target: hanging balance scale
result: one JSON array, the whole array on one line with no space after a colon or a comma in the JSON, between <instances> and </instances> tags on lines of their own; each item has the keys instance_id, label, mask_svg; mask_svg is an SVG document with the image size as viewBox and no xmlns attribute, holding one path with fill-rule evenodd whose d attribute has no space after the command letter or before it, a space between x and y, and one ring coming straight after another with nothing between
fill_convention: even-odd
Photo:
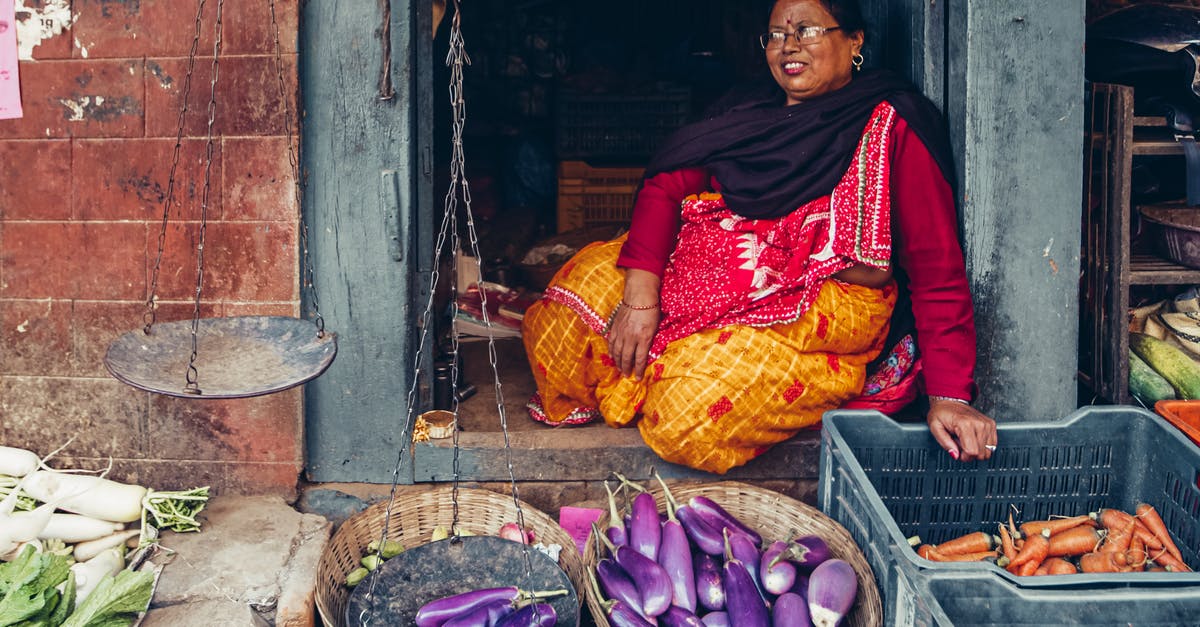
<instances>
[{"instance_id":1,"label":"hanging balance scale","mask_svg":"<svg viewBox=\"0 0 1200 627\"><path fill-rule=\"evenodd\" d=\"M205 239L210 198L218 65L221 49L223 0L217 0L202 191L197 243L193 314L190 320L156 323L158 278L164 251L170 209L173 202L192 75L200 38L206 0L200 0L196 15L195 30L182 91L177 134L164 203L157 250L142 329L125 333L110 345L103 362L113 377L136 388L173 397L218 399L252 397L282 391L304 383L322 374L336 357L336 334L325 330L317 299L308 247L308 229L301 212L300 227L302 285L310 290L314 321L280 316L201 317L201 295L204 272ZM288 150L296 208L300 212L302 194L298 163L292 133L293 118L284 86L283 68L274 0L270 1L270 12L274 35L274 54L280 102L284 108Z\"/></svg>"},{"instance_id":2,"label":"hanging balance scale","mask_svg":"<svg viewBox=\"0 0 1200 627\"><path fill-rule=\"evenodd\" d=\"M453 471L448 538L411 547L383 562L350 592L342 619L347 627L414 625L416 613L426 603L453 595L489 588L513 587L525 591L557 591L562 594L542 601L553 606L558 625L577 627L581 619L581 600L575 586L556 560L532 545L488 535L465 535L459 525L459 443L457 374L459 341L457 329L451 330L450 354L453 415ZM450 185L445 198L445 209L435 247L435 259L441 260L448 240L450 251L459 251L458 199L462 197L471 250L479 271L475 276L482 277L478 241L471 211L469 186L466 179L462 135L465 122L465 103L462 92L463 66L470 63L462 40L460 0L455 0L446 62L450 69L450 93L453 113ZM488 353L494 379L497 412L503 436L509 482L518 528L525 529L524 515L516 483L493 333L488 334ZM394 507L403 507L396 494L401 470L410 438L403 439L394 470L390 496L377 537L378 557L390 535ZM419 346L426 346L439 273L435 262L428 299L423 313ZM418 376L409 389L404 433L414 433L414 412ZM457 282L452 275L450 285L453 312L457 311ZM492 329L483 292L483 320L488 329ZM477 530L489 534L497 530ZM387 37L386 27L380 31Z\"/></svg>"}]
</instances>

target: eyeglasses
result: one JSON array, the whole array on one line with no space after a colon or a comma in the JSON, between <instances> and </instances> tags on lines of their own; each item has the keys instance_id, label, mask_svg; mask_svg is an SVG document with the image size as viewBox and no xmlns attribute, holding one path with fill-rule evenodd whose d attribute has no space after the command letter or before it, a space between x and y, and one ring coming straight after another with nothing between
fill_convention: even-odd
<instances>
[{"instance_id":1,"label":"eyeglasses","mask_svg":"<svg viewBox=\"0 0 1200 627\"><path fill-rule=\"evenodd\" d=\"M773 31L760 35L759 39L761 46L765 49L782 47L789 36L793 36L800 45L808 45L817 43L822 40L825 34L831 31L840 30L840 26L827 27L815 26L809 26L797 29L790 33L779 31Z\"/></svg>"}]
</instances>

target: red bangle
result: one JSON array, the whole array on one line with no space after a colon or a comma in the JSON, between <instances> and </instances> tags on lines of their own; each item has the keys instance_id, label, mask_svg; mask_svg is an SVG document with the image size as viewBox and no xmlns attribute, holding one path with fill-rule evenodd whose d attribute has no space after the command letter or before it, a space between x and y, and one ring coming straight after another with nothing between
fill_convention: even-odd
<instances>
[{"instance_id":1,"label":"red bangle","mask_svg":"<svg viewBox=\"0 0 1200 627\"><path fill-rule=\"evenodd\" d=\"M659 308L659 304L657 303L647 306L637 306L631 305L621 300L618 304L618 306L622 306L632 310L638 311L651 310Z\"/></svg>"}]
</instances>

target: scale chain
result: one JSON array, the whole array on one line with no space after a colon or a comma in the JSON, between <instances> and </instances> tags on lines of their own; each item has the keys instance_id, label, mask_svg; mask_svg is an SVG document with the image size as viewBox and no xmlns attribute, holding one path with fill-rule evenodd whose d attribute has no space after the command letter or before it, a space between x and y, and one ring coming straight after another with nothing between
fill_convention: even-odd
<instances>
[{"instance_id":1,"label":"scale chain","mask_svg":"<svg viewBox=\"0 0 1200 627\"><path fill-rule=\"evenodd\" d=\"M201 204L201 215L197 248L196 280L193 315L191 327L191 351L187 368L184 392L199 395L201 391L198 386L198 373L195 363L198 356L198 335L204 267L204 249L211 189L211 169L213 157L213 131L215 123L217 88L219 73L219 59L222 41L222 26L223 0L217 0L214 33L213 56L210 86L210 98L208 103L205 154L205 168Z\"/></svg>"},{"instance_id":2,"label":"scale chain","mask_svg":"<svg viewBox=\"0 0 1200 627\"><path fill-rule=\"evenodd\" d=\"M269 5L271 22L274 35L274 52L278 90L281 103L284 108L286 137L290 169L293 177L293 188L296 208L299 213L301 254L301 287L307 288L312 305L314 321L318 331L318 337L324 337L325 328L316 288L312 261L309 251L309 230L307 222L303 216L303 192L304 184L299 172L298 159L293 141L293 118L289 99L286 94L280 38L280 29L277 21L275 0L270 0Z\"/></svg>"},{"instance_id":3,"label":"scale chain","mask_svg":"<svg viewBox=\"0 0 1200 627\"><path fill-rule=\"evenodd\" d=\"M436 241L429 297L422 315L419 347L426 346L437 285L440 277L439 264L449 237L451 253L456 256L460 248L457 217L459 193L462 197L467 222L467 231L478 274L476 286L480 293L484 326L492 327L487 308L487 297L482 280L482 267L477 234L470 205L471 199L469 184L465 175L465 154L463 148L463 132L466 120L466 104L463 95L463 68L471 63L466 52L461 30L461 0L454 0L454 13L451 23L449 47L446 63L451 69L450 98L453 114L452 127L452 153L450 163L450 185L444 200L445 209ZM454 415L452 473L452 500L451 535L458 539L458 495L460 476L460 453L458 421L458 362L459 336L452 323L457 314L457 257L452 266L451 286L451 324L450 375L452 406ZM499 376L494 334L488 333L488 355L494 379L497 409L504 437L507 468L518 526L524 534L525 524L516 481L501 382ZM404 438L392 476L392 485L380 535L380 547L387 538L401 467L410 438ZM411 434L417 383L421 374L419 353L414 360L414 378L407 397L407 428L402 432ZM523 554L526 580L532 580L531 547L525 542ZM376 578L371 578L366 599L370 599L374 593ZM365 617L368 601L359 617L360 625L365 627L369 621Z\"/></svg>"},{"instance_id":4,"label":"scale chain","mask_svg":"<svg viewBox=\"0 0 1200 627\"><path fill-rule=\"evenodd\" d=\"M175 177L180 159L186 114L188 110L191 82L198 50L203 22L203 16L206 0L199 0L196 16L193 39L188 56L188 64L181 93L181 104L178 116L177 132L164 200L157 252L152 273L151 283L146 303L146 311L143 316L144 322L143 333L149 335L156 320L157 300L156 293L162 258L164 254L170 208L174 199L175 185Z\"/></svg>"}]
</instances>

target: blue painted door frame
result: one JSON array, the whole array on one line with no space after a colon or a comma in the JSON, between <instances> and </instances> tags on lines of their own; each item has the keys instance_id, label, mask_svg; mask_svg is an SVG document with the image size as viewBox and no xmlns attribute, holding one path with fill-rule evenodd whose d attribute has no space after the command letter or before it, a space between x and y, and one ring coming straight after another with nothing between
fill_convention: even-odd
<instances>
[{"instance_id":1,"label":"blue painted door frame","mask_svg":"<svg viewBox=\"0 0 1200 627\"><path fill-rule=\"evenodd\" d=\"M428 298L431 265L432 167L429 151L431 128L428 90L418 86L430 84L430 3L386 0L375 2L301 2L300 78L303 107L302 150L306 190L303 210L308 223L317 294L327 328L339 334L339 353L329 371L306 387L306 475L310 481L388 482L397 467L404 469L400 481L411 482L412 463L396 465L400 445L407 440L407 400L417 372L428 373L429 350L420 350L417 322ZM413 396L419 412L429 401L428 381L420 380Z\"/></svg>"}]
</instances>

